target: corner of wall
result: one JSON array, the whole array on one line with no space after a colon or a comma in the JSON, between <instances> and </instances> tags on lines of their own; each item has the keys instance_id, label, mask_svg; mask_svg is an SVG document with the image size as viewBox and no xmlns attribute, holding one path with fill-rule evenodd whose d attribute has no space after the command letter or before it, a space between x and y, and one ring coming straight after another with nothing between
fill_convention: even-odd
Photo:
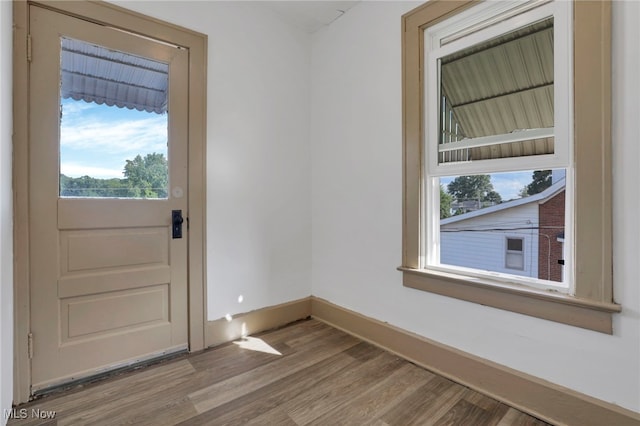
<instances>
[{"instance_id":1,"label":"corner of wall","mask_svg":"<svg viewBox=\"0 0 640 426\"><path fill-rule=\"evenodd\" d=\"M0 142L0 339L2 343L0 351L0 408L3 414L0 418L0 424L6 424L5 410L11 408L13 395L13 295L12 208L12 74L12 10L12 2L0 2L0 76Z\"/></svg>"}]
</instances>

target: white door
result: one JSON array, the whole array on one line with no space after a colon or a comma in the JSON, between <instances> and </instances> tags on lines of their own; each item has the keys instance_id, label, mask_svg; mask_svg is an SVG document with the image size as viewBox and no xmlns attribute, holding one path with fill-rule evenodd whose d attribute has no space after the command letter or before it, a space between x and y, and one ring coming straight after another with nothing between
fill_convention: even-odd
<instances>
[{"instance_id":1,"label":"white door","mask_svg":"<svg viewBox=\"0 0 640 426\"><path fill-rule=\"evenodd\" d=\"M187 156L188 52L174 46L37 7L30 6L31 47L29 108L29 223L32 356L32 392L140 360L188 348L187 301L187 229L185 220L181 238L173 233L174 223L179 228L178 212L187 217Z\"/></svg>"}]
</instances>

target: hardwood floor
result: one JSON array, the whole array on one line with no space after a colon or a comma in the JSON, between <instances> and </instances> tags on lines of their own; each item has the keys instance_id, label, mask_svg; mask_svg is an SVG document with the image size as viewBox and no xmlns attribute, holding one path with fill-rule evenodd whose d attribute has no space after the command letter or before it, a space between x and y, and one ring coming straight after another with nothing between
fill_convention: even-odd
<instances>
[{"instance_id":1,"label":"hardwood floor","mask_svg":"<svg viewBox=\"0 0 640 426\"><path fill-rule=\"evenodd\" d=\"M165 363L79 387L61 394L49 396L16 408L15 417L9 421L9 425L109 425L120 424L143 425L387 425L523 425L540 426L546 423L414 365L396 356L315 320L305 320L285 327L199 353L182 357ZM38 409L42 417L55 410L55 419L37 419Z\"/></svg>"}]
</instances>

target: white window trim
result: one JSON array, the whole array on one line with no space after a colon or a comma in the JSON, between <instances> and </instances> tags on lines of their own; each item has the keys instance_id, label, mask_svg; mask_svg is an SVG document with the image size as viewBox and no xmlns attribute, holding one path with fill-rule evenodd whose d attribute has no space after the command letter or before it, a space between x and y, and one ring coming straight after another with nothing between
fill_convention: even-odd
<instances>
[{"instance_id":1,"label":"white window trim","mask_svg":"<svg viewBox=\"0 0 640 426\"><path fill-rule=\"evenodd\" d=\"M554 128L541 128L539 129L527 129L511 133L473 138L468 138L453 142L449 142L445 144L438 144L438 153L440 153L462 149L472 148L495 145L504 143L508 143L553 137L555 136Z\"/></svg>"},{"instance_id":2,"label":"white window trim","mask_svg":"<svg viewBox=\"0 0 640 426\"><path fill-rule=\"evenodd\" d=\"M505 251L504 249L505 257L505 269L510 269L514 270L523 271L526 269L525 260L525 237L506 236L504 242L505 240ZM510 254L519 255L522 259L522 266L521 268L509 266L508 261L508 255ZM522 244L522 250L509 250L508 245L510 240L520 240Z\"/></svg>"},{"instance_id":3,"label":"white window trim","mask_svg":"<svg viewBox=\"0 0 640 426\"><path fill-rule=\"evenodd\" d=\"M440 47L441 40L460 30L461 21L467 26L476 25L489 17L498 18L495 14L506 13L503 2L487 2L474 7L450 19L428 28L424 33L425 83L425 121L427 130L424 153L425 157L426 173L430 176L444 176L477 174L523 170L538 170L558 168L570 168L572 161L572 122L573 112L571 100L573 96L571 79L573 50L571 41L572 27L572 11L570 2L556 1L548 3L519 15L504 20ZM440 92L438 59L453 53L552 16L554 19L554 122L553 135L555 139L554 154L485 160L474 162L452 163L438 164L439 145L431 142L439 139ZM495 135L487 138L503 139L502 143L520 141L526 132L516 132L506 135ZM466 143L483 142L481 137L462 141ZM426 94L437 94L432 96Z\"/></svg>"},{"instance_id":4,"label":"white window trim","mask_svg":"<svg viewBox=\"0 0 640 426\"><path fill-rule=\"evenodd\" d=\"M531 9L531 4L499 2L486 2L469 9L424 31L424 82L425 116L426 130L423 151L424 199L429 201L422 219L424 232L420 269L454 273L480 278L497 279L504 282L573 294L575 289L572 270L575 262L568 260L563 282L558 283L531 277L440 264L439 193L440 187L439 177L503 172L562 168L566 170L566 191L565 220L567 241L572 241L573 208L572 203L573 150L572 65L573 52L572 43L572 5L569 1L542 2L541 6ZM528 134L535 133L535 137L551 132L555 139L554 154L524 157L493 159L474 162L438 163L440 146L437 142L440 131L440 90L439 59L450 54L550 17L554 18L554 128L532 130L452 142L447 146L499 141L512 142L523 140L521 133ZM497 22L441 46L442 40L487 22ZM565 244L565 259L572 260L573 252L570 244ZM521 6L529 6L522 12Z\"/></svg>"}]
</instances>

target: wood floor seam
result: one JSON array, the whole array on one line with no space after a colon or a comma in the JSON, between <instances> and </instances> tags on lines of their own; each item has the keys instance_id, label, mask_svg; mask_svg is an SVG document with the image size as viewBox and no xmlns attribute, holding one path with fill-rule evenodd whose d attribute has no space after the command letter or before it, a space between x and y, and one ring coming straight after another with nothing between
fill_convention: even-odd
<instances>
[{"instance_id":1,"label":"wood floor seam","mask_svg":"<svg viewBox=\"0 0 640 426\"><path fill-rule=\"evenodd\" d=\"M400 426L412 425L509 426L545 426L544 422L409 362L397 356L314 319L308 319L274 330L144 369L83 386L73 391L44 398L16 408L30 410L47 410L55 412L55 420L10 418L8 425L120 425L129 424L154 426L243 425L275 425L280 426L345 425Z\"/></svg>"}]
</instances>

